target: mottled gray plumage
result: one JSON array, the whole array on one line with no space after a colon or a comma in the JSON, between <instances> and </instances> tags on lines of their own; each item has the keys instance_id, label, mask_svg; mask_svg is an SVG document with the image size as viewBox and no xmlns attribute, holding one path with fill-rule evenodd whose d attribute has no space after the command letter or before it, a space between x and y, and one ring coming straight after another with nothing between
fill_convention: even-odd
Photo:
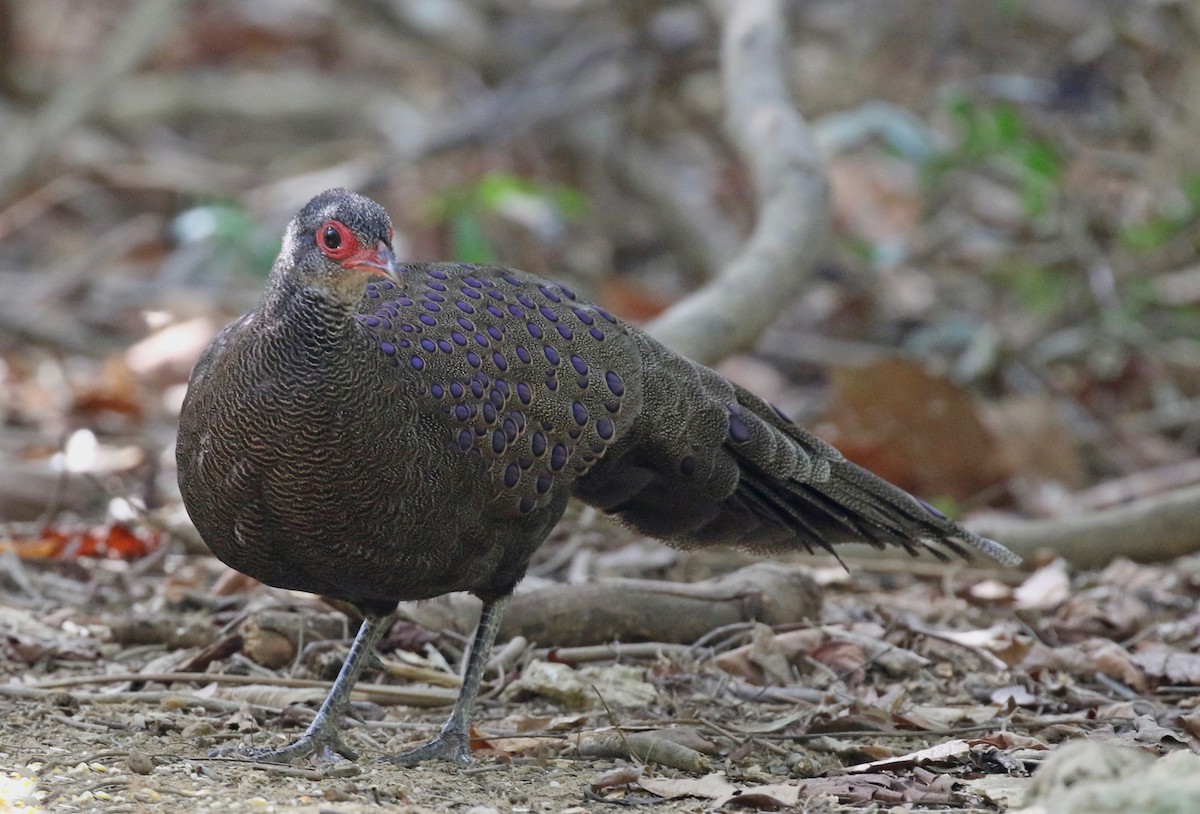
<instances>
[{"instance_id":1,"label":"mottled gray plumage","mask_svg":"<svg viewBox=\"0 0 1200 814\"><path fill-rule=\"evenodd\" d=\"M195 525L218 558L271 585L323 594L353 603L372 620L388 616L399 601L470 590L498 611L573 495L614 514L635 528L680 546L736 545L764 552L824 548L850 541L963 554L972 547L1006 563L1016 560L1006 549L961 527L904 492L844 459L835 449L786 420L762 400L546 279L508 269L457 264L405 264L390 272L391 222L378 204L341 189L317 196L292 220L261 305L224 330L196 365L181 415L177 454L182 494ZM434 746L414 757L465 758L465 732L448 732ZM311 734L315 747L335 743L329 727ZM471 700L464 689L459 718L468 719ZM284 760L313 749L268 754ZM491 646L481 626L480 650Z\"/></svg>"}]
</instances>

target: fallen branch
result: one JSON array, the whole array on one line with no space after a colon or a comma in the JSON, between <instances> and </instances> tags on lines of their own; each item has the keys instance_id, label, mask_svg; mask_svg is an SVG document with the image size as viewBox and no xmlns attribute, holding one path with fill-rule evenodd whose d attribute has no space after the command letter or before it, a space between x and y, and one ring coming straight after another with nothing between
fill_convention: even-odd
<instances>
[{"instance_id":1,"label":"fallen branch","mask_svg":"<svg viewBox=\"0 0 1200 814\"><path fill-rule=\"evenodd\" d=\"M1040 552L1049 551L1079 568L1100 568L1120 556L1140 562L1163 561L1200 551L1200 485L1141 499L1136 502L1077 516L1034 521L1014 521L991 517L980 518L970 524L973 531L998 540L1029 562Z\"/></svg>"},{"instance_id":2,"label":"fallen branch","mask_svg":"<svg viewBox=\"0 0 1200 814\"><path fill-rule=\"evenodd\" d=\"M718 627L753 620L774 626L814 618L820 610L820 591L803 568L767 562L757 563L727 575L694 584L632 579L606 579L587 584L553 585L516 594L505 613L500 638L521 636L542 646L578 647L620 641L648 641L658 643L690 643ZM402 605L402 611L415 621L435 629L454 629L466 632L473 628L479 612L478 601L466 595L456 594L427 601Z\"/></svg>"},{"instance_id":3,"label":"fallen branch","mask_svg":"<svg viewBox=\"0 0 1200 814\"><path fill-rule=\"evenodd\" d=\"M329 682L301 679L209 673L171 672L135 673L124 673L84 675L45 680L33 685L33 689L55 689L95 684L132 683L152 682L168 684L185 683L262 686L328 690ZM434 688L412 689L383 685L358 683L352 692L384 705L400 705L418 707L435 707L452 705L458 693Z\"/></svg>"},{"instance_id":4,"label":"fallen branch","mask_svg":"<svg viewBox=\"0 0 1200 814\"><path fill-rule=\"evenodd\" d=\"M708 772L712 762L701 752L670 739L670 730L625 733L611 730L604 732L594 732L584 733L577 738L575 744L579 755L584 757L632 759L695 773Z\"/></svg>"},{"instance_id":5,"label":"fallen branch","mask_svg":"<svg viewBox=\"0 0 1200 814\"><path fill-rule=\"evenodd\" d=\"M753 233L740 253L713 282L671 307L648 326L649 332L668 345L706 364L752 344L781 309L794 300L820 257L830 229L829 191L808 128L791 101L786 78L789 50L781 3L776 0L710 0L710 5L723 24L722 60L728 124L739 150L752 171L759 200L759 217Z\"/></svg>"}]
</instances>

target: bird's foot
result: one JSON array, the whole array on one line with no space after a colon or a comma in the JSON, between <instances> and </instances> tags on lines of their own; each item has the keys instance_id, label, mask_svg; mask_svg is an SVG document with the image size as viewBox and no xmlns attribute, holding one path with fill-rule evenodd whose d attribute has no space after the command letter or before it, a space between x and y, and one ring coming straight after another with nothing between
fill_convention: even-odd
<instances>
[{"instance_id":1,"label":"bird's foot","mask_svg":"<svg viewBox=\"0 0 1200 814\"><path fill-rule=\"evenodd\" d=\"M412 766L428 760L444 760L463 766L471 764L470 749L466 732L444 729L435 739L413 749L397 755L386 756L379 759L383 762L401 766Z\"/></svg>"},{"instance_id":2,"label":"bird's foot","mask_svg":"<svg viewBox=\"0 0 1200 814\"><path fill-rule=\"evenodd\" d=\"M227 747L210 752L210 757L239 757L258 762L285 764L311 756L322 761L336 761L343 758L354 761L358 758L357 754L344 744L336 732L313 731L309 730L296 741L277 749L245 747Z\"/></svg>"}]
</instances>

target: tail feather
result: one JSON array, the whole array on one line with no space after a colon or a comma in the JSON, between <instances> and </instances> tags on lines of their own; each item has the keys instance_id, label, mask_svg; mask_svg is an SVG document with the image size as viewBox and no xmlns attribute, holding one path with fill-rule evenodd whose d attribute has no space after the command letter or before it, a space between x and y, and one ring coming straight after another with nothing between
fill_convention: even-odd
<instances>
[{"instance_id":1,"label":"tail feather","mask_svg":"<svg viewBox=\"0 0 1200 814\"><path fill-rule=\"evenodd\" d=\"M978 536L911 495L844 458L835 448L794 424L760 398L707 369L669 351L645 335L633 332L641 347L645 400L641 415L625 440L576 486L580 497L618 516L636 528L684 548L726 543L770 554L799 549L833 551L838 543L863 542L879 548L899 547L914 555L925 549L944 560L950 554L969 558L971 548L1008 565L1021 560L997 542Z\"/></svg>"}]
</instances>

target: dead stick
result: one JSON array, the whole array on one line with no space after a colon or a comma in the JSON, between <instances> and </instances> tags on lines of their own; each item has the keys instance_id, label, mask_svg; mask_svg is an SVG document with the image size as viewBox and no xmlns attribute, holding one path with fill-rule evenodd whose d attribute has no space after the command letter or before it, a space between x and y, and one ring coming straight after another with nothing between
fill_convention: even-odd
<instances>
[{"instance_id":1,"label":"dead stick","mask_svg":"<svg viewBox=\"0 0 1200 814\"><path fill-rule=\"evenodd\" d=\"M79 686L90 684L101 684L150 681L161 683L207 683L268 686L304 689L328 689L330 683L313 680L219 674L176 672L156 673L126 673L77 676L43 681L32 686L37 689L49 689ZM455 701L456 693L434 689L414 690L382 685L360 684L353 690L380 703L420 707L433 707L449 705Z\"/></svg>"}]
</instances>

